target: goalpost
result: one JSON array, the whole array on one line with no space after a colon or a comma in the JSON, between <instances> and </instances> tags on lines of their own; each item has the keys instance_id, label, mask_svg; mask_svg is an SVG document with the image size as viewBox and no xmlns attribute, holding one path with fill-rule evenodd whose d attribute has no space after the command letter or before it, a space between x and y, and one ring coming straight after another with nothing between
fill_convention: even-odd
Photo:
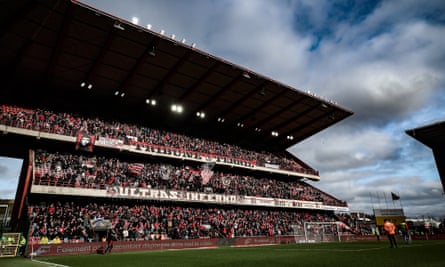
<instances>
[{"instance_id":1,"label":"goalpost","mask_svg":"<svg viewBox=\"0 0 445 267\"><path fill-rule=\"evenodd\" d=\"M308 243L331 242L341 242L340 233L340 225L336 222L304 222L304 225L292 225L294 232L295 243Z\"/></svg>"}]
</instances>

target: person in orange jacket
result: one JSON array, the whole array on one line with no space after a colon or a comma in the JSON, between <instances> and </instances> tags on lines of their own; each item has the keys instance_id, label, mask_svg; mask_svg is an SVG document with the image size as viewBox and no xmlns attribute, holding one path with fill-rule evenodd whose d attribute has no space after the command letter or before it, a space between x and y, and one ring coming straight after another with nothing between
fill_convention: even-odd
<instances>
[{"instance_id":1,"label":"person in orange jacket","mask_svg":"<svg viewBox=\"0 0 445 267\"><path fill-rule=\"evenodd\" d=\"M394 224L390 221L387 219L385 219L384 222L383 227L388 238L390 243L390 247L393 248L398 248L395 236L396 232L396 228Z\"/></svg>"}]
</instances>

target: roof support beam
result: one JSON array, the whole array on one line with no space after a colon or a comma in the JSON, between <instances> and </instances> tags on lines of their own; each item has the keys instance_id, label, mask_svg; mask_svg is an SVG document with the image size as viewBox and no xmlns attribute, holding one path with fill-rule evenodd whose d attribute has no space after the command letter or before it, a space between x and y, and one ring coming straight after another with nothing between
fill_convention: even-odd
<instances>
[{"instance_id":1,"label":"roof support beam","mask_svg":"<svg viewBox=\"0 0 445 267\"><path fill-rule=\"evenodd\" d=\"M122 81L118 87L121 90L125 92L125 87L126 89L127 85L131 80L134 76L137 70L145 63L147 59L150 55L150 53L157 43L158 42L157 40L159 39L156 39L152 41L150 45L146 47L146 48L143 52L138 58L135 63L132 67L128 72L126 76Z\"/></svg>"},{"instance_id":2,"label":"roof support beam","mask_svg":"<svg viewBox=\"0 0 445 267\"><path fill-rule=\"evenodd\" d=\"M252 90L239 99L233 103L227 108L221 112L216 116L214 117L226 117L227 114L236 107L241 105L247 100L251 98L251 97L259 92L259 89L263 88L267 83L268 82L267 80L263 80L262 83L253 90Z\"/></svg>"},{"instance_id":3,"label":"roof support beam","mask_svg":"<svg viewBox=\"0 0 445 267\"><path fill-rule=\"evenodd\" d=\"M100 50L99 48L99 53L93 61L93 63L85 75L84 81L87 83L94 83L94 81L93 81L97 71L98 71L98 66L100 65L109 49L115 38L115 29L113 25L110 25L110 29L108 33L107 38L104 43L104 44Z\"/></svg>"},{"instance_id":4,"label":"roof support beam","mask_svg":"<svg viewBox=\"0 0 445 267\"><path fill-rule=\"evenodd\" d=\"M59 57L64 46L63 45L63 40L64 42L66 36L69 31L69 24L71 23L73 15L73 7L72 5L68 5L67 10L63 16L63 20L61 26L58 31L57 36L56 42L53 49L52 50L46 69L44 76L46 80L46 81L50 82L50 77L53 72L56 65L57 60Z\"/></svg>"},{"instance_id":5,"label":"roof support beam","mask_svg":"<svg viewBox=\"0 0 445 267\"><path fill-rule=\"evenodd\" d=\"M163 92L162 91L164 86L184 63L191 53L191 50L187 50L181 58L177 61L173 67L171 67L165 77L161 78L158 83L149 95L148 98L153 98L157 92L160 96Z\"/></svg>"},{"instance_id":6,"label":"roof support beam","mask_svg":"<svg viewBox=\"0 0 445 267\"><path fill-rule=\"evenodd\" d=\"M178 100L181 101L182 101L185 99L208 78L214 71L218 66L218 62L215 61L211 67L207 69L206 73L200 77L200 78L195 81L192 86L190 86Z\"/></svg>"}]
</instances>

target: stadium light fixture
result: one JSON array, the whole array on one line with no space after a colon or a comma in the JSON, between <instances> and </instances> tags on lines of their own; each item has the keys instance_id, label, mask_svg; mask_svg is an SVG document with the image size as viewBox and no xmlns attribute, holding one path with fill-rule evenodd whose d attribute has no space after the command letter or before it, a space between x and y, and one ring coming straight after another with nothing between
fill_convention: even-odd
<instances>
[{"instance_id":1,"label":"stadium light fixture","mask_svg":"<svg viewBox=\"0 0 445 267\"><path fill-rule=\"evenodd\" d=\"M295 138L291 135L288 135L287 138L288 140L292 140Z\"/></svg>"},{"instance_id":2,"label":"stadium light fixture","mask_svg":"<svg viewBox=\"0 0 445 267\"><path fill-rule=\"evenodd\" d=\"M146 27L148 30L151 30L152 26L151 24L147 24Z\"/></svg>"},{"instance_id":3,"label":"stadium light fixture","mask_svg":"<svg viewBox=\"0 0 445 267\"><path fill-rule=\"evenodd\" d=\"M197 47L196 46L196 43L192 43L191 46L193 48Z\"/></svg>"},{"instance_id":4,"label":"stadium light fixture","mask_svg":"<svg viewBox=\"0 0 445 267\"><path fill-rule=\"evenodd\" d=\"M175 40L176 36L175 34L171 34L170 38L174 40Z\"/></svg>"},{"instance_id":5,"label":"stadium light fixture","mask_svg":"<svg viewBox=\"0 0 445 267\"><path fill-rule=\"evenodd\" d=\"M224 118L220 117L216 120L219 122L222 123L226 120Z\"/></svg>"},{"instance_id":6,"label":"stadium light fixture","mask_svg":"<svg viewBox=\"0 0 445 267\"><path fill-rule=\"evenodd\" d=\"M171 111L177 113L181 113L183 112L183 108L182 106L177 104L173 104L172 106L171 104Z\"/></svg>"},{"instance_id":7,"label":"stadium light fixture","mask_svg":"<svg viewBox=\"0 0 445 267\"><path fill-rule=\"evenodd\" d=\"M238 127L243 128L244 126L244 124L240 122L238 122L237 125Z\"/></svg>"},{"instance_id":8,"label":"stadium light fixture","mask_svg":"<svg viewBox=\"0 0 445 267\"><path fill-rule=\"evenodd\" d=\"M261 128L256 127L254 130L257 132L261 132Z\"/></svg>"},{"instance_id":9,"label":"stadium light fixture","mask_svg":"<svg viewBox=\"0 0 445 267\"><path fill-rule=\"evenodd\" d=\"M155 99L146 99L146 104L148 105L149 104L153 106L155 106L157 104Z\"/></svg>"},{"instance_id":10,"label":"stadium light fixture","mask_svg":"<svg viewBox=\"0 0 445 267\"><path fill-rule=\"evenodd\" d=\"M156 57L155 49L154 45L148 53L149 55L154 57L155 55Z\"/></svg>"},{"instance_id":11,"label":"stadium light fixture","mask_svg":"<svg viewBox=\"0 0 445 267\"><path fill-rule=\"evenodd\" d=\"M139 18L137 17L132 17L132 23L136 25L138 25L139 21Z\"/></svg>"},{"instance_id":12,"label":"stadium light fixture","mask_svg":"<svg viewBox=\"0 0 445 267\"><path fill-rule=\"evenodd\" d=\"M92 84L88 84L87 88L90 90L92 89L93 85Z\"/></svg>"},{"instance_id":13,"label":"stadium light fixture","mask_svg":"<svg viewBox=\"0 0 445 267\"><path fill-rule=\"evenodd\" d=\"M205 117L205 113L203 112L197 112L196 115L198 118L204 119Z\"/></svg>"},{"instance_id":14,"label":"stadium light fixture","mask_svg":"<svg viewBox=\"0 0 445 267\"><path fill-rule=\"evenodd\" d=\"M117 89L114 94L116 96L118 96L119 95L119 91Z\"/></svg>"},{"instance_id":15,"label":"stadium light fixture","mask_svg":"<svg viewBox=\"0 0 445 267\"><path fill-rule=\"evenodd\" d=\"M186 43L186 39L184 38L182 38L181 43L185 44Z\"/></svg>"},{"instance_id":16,"label":"stadium light fixture","mask_svg":"<svg viewBox=\"0 0 445 267\"><path fill-rule=\"evenodd\" d=\"M277 131L272 131L271 134L272 136L277 137L279 136L277 135L279 135Z\"/></svg>"},{"instance_id":17,"label":"stadium light fixture","mask_svg":"<svg viewBox=\"0 0 445 267\"><path fill-rule=\"evenodd\" d=\"M251 78L249 74L250 73L245 72L244 71L242 75L244 75L242 76L248 79L250 79Z\"/></svg>"},{"instance_id":18,"label":"stadium light fixture","mask_svg":"<svg viewBox=\"0 0 445 267\"><path fill-rule=\"evenodd\" d=\"M259 95L264 96L266 95L265 89L263 88L262 87L259 93Z\"/></svg>"},{"instance_id":19,"label":"stadium light fixture","mask_svg":"<svg viewBox=\"0 0 445 267\"><path fill-rule=\"evenodd\" d=\"M120 23L116 21L113 26L114 26L114 28L124 31L122 30L126 30L125 29Z\"/></svg>"},{"instance_id":20,"label":"stadium light fixture","mask_svg":"<svg viewBox=\"0 0 445 267\"><path fill-rule=\"evenodd\" d=\"M125 92L123 92L119 95L123 98L125 96Z\"/></svg>"},{"instance_id":21,"label":"stadium light fixture","mask_svg":"<svg viewBox=\"0 0 445 267\"><path fill-rule=\"evenodd\" d=\"M165 30L162 29L160 32L161 35L164 35L165 34Z\"/></svg>"}]
</instances>

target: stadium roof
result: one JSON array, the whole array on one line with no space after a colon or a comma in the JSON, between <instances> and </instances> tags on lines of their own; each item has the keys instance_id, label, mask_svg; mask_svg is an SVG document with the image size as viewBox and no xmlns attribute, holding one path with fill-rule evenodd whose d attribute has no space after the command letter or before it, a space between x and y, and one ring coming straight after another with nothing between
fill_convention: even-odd
<instances>
[{"instance_id":1,"label":"stadium roof","mask_svg":"<svg viewBox=\"0 0 445 267\"><path fill-rule=\"evenodd\" d=\"M437 122L432 124L416 128L408 130L406 130L406 133L420 142L432 149L440 149L445 150L445 121L440 121L442 122Z\"/></svg>"},{"instance_id":2,"label":"stadium roof","mask_svg":"<svg viewBox=\"0 0 445 267\"><path fill-rule=\"evenodd\" d=\"M76 1L60 0L19 0L4 2L0 14L0 65L2 85L0 97L4 103L39 107L62 111L68 110L91 116L96 115L130 121L202 137L213 137L243 146L260 148L272 151L282 151L304 139L350 116L352 112L330 101L296 89L200 50L194 45L131 23ZM173 114L170 109L172 104L182 105L183 114ZM197 117L197 112L206 114L204 118ZM156 100L157 106L151 106L151 100Z\"/></svg>"},{"instance_id":3,"label":"stadium roof","mask_svg":"<svg viewBox=\"0 0 445 267\"><path fill-rule=\"evenodd\" d=\"M406 133L420 142L432 149L442 184L443 189L445 193L445 189L445 134L445 121L441 121L428 125L408 130L406 130Z\"/></svg>"}]
</instances>

